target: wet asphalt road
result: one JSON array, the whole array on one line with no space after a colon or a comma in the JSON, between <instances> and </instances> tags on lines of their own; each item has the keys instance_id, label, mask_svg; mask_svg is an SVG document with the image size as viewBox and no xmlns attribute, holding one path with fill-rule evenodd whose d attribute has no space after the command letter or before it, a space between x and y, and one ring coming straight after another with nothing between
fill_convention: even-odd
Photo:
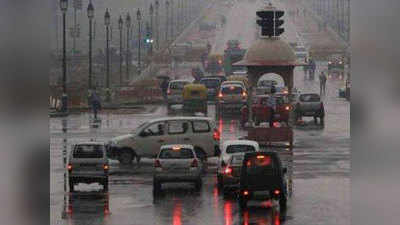
<instances>
[{"instance_id":1,"label":"wet asphalt road","mask_svg":"<svg viewBox=\"0 0 400 225\"><path fill-rule=\"evenodd\" d=\"M165 194L155 201L152 195L152 163L151 159L144 159L140 167L135 164L130 167L121 167L117 161L111 161L109 193L105 194L97 191L101 188L98 184L85 185L81 184L76 188L82 192L70 195L64 185L63 148L69 151L72 144L93 139L105 141L115 136L127 133L144 121L153 118L166 116L166 106L147 106L143 113L131 114L101 114L102 124L96 129L89 126L89 114L70 115L66 120L67 133L62 132L63 118L50 118L51 196L51 224L63 224L90 225L94 224L115 225L182 224L227 225L250 224L280 224L276 219L277 213L273 208L267 207L269 203L256 204L247 211L240 212L234 198L226 199L219 195L215 185L215 167L212 163L216 159L210 159L209 171L204 177L201 192L195 192L192 184L172 184L163 186ZM350 167L350 104L343 99L338 98L337 90L343 83L339 81L329 80L327 84L327 94L324 99L326 112L325 128L314 125L310 118L306 118L306 125L294 128L295 146L293 150L293 162L287 165L292 169L293 194L288 203L287 220L281 224L295 225L321 224L328 225L350 225L350 181L349 177ZM238 116L227 116L217 123L222 130L222 141L245 136L246 132L239 128ZM318 78L314 81L305 81L302 69L295 68L295 86L302 92L319 92ZM235 29L231 28L236 20L228 17L227 29L223 35L239 35L242 41L252 40L255 32L234 34ZM209 107L210 116L214 116L215 108L211 103ZM249 10L257 7L245 5ZM240 10L240 7L233 7L233 10ZM245 20L246 13L240 19ZM238 15L233 12L228 15ZM283 147L282 152L288 151Z\"/></svg>"}]
</instances>

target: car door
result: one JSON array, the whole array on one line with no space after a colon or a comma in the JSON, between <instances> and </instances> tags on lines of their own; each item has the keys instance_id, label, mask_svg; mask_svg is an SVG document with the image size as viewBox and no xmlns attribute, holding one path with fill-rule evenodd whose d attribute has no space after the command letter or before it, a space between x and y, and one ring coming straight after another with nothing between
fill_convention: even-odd
<instances>
[{"instance_id":1,"label":"car door","mask_svg":"<svg viewBox=\"0 0 400 225\"><path fill-rule=\"evenodd\" d=\"M137 142L138 151L143 152L144 157L145 156L155 156L159 151L161 146L165 144L166 144L167 134L165 130L166 130L166 125L165 121L162 121L158 122L152 123L145 127L139 134L136 140Z\"/></svg>"},{"instance_id":2,"label":"car door","mask_svg":"<svg viewBox=\"0 0 400 225\"><path fill-rule=\"evenodd\" d=\"M213 138L213 128L209 121L205 120L195 120L191 121L191 129L189 134L188 134L191 140L192 145L195 146L201 147L208 156L213 156L214 154L214 148L215 142Z\"/></svg>"}]
</instances>

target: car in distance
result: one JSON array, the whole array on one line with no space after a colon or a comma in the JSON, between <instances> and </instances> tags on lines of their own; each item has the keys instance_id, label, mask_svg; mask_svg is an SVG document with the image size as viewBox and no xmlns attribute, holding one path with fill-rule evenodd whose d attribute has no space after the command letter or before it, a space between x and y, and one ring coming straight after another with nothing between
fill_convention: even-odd
<instances>
[{"instance_id":1,"label":"car in distance","mask_svg":"<svg viewBox=\"0 0 400 225\"><path fill-rule=\"evenodd\" d=\"M317 122L317 118L320 118L320 121L323 126L324 124L324 117L325 115L324 104L321 99L319 95L320 94L312 93L305 93L299 95L296 101L295 108L294 106L294 111L296 115L296 122L297 120L304 116L309 117L314 117L314 120L316 124Z\"/></svg>"},{"instance_id":2,"label":"car in distance","mask_svg":"<svg viewBox=\"0 0 400 225\"><path fill-rule=\"evenodd\" d=\"M216 110L217 116L221 116L226 111L236 112L240 112L239 109L240 109L247 103L247 99L248 95L247 90L240 84L224 84L226 85L221 85L218 95Z\"/></svg>"},{"instance_id":3,"label":"car in distance","mask_svg":"<svg viewBox=\"0 0 400 225\"><path fill-rule=\"evenodd\" d=\"M183 90L185 85L190 83L189 81L185 80L173 80L169 82L167 92L167 99L168 109L169 109L171 105L178 104L183 104Z\"/></svg>"},{"instance_id":4,"label":"car in distance","mask_svg":"<svg viewBox=\"0 0 400 225\"><path fill-rule=\"evenodd\" d=\"M73 146L73 148L69 154L69 158L67 166L69 182L69 186L70 192L74 192L74 185L78 183L92 183L97 182L103 186L103 190L104 192L108 191L108 175L109 167L108 160L106 154L106 144L99 142L85 142Z\"/></svg>"},{"instance_id":5,"label":"car in distance","mask_svg":"<svg viewBox=\"0 0 400 225\"><path fill-rule=\"evenodd\" d=\"M247 152L258 152L260 149L259 145L257 142L249 140L229 140L223 142L221 150L221 153L218 160L217 169L217 186L222 189L223 189L224 185L224 176L227 175L225 170L231 157L235 155L243 155Z\"/></svg>"},{"instance_id":6,"label":"car in distance","mask_svg":"<svg viewBox=\"0 0 400 225\"><path fill-rule=\"evenodd\" d=\"M157 156L154 161L153 189L153 193L157 194L161 191L162 183L173 182L193 182L195 185L195 189L198 190L201 188L202 182L201 174L203 165L201 161L198 157L192 145L186 145L175 144L171 145L167 145L161 146L160 150Z\"/></svg>"},{"instance_id":7,"label":"car in distance","mask_svg":"<svg viewBox=\"0 0 400 225\"><path fill-rule=\"evenodd\" d=\"M287 185L285 177L286 171L288 169L281 167L283 166L277 152L253 152L245 154L242 164L239 183L240 183L238 199L239 207L242 209L247 208L247 202L251 200L271 200L273 199L279 201L280 211L281 215L285 215L287 206Z\"/></svg>"},{"instance_id":8,"label":"car in distance","mask_svg":"<svg viewBox=\"0 0 400 225\"><path fill-rule=\"evenodd\" d=\"M219 146L220 134L213 119L206 117L181 117L169 117L153 119L145 122L133 131L131 133L113 138L109 143L108 157L112 159L118 159L121 164L131 164L135 157L137 161L141 157L146 157L153 158L158 154L161 146L163 145L179 143L193 145L200 158L205 159L212 156L218 156L220 152Z\"/></svg>"}]
</instances>

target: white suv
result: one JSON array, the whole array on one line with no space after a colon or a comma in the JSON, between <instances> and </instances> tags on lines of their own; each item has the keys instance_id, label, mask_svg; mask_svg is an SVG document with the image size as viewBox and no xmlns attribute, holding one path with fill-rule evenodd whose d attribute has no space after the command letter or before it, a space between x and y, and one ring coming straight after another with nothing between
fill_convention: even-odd
<instances>
[{"instance_id":1,"label":"white suv","mask_svg":"<svg viewBox=\"0 0 400 225\"><path fill-rule=\"evenodd\" d=\"M150 120L141 125L131 133L113 138L110 142L108 156L113 159L118 159L123 164L130 164L136 156L138 163L141 156L148 157L155 157L158 153L162 145L174 144L177 143L193 145L198 157L204 159L211 156L218 156L220 151L219 148L220 133L216 128L215 122L211 118L205 117L168 117Z\"/></svg>"},{"instance_id":2,"label":"white suv","mask_svg":"<svg viewBox=\"0 0 400 225\"><path fill-rule=\"evenodd\" d=\"M104 143L98 142L84 142L86 143L81 143L74 146L69 155L69 159L67 168L68 172L70 192L74 192L74 185L78 183L88 183L97 182L103 185L103 191L108 191L108 175L109 167L108 160L106 154L106 147Z\"/></svg>"}]
</instances>

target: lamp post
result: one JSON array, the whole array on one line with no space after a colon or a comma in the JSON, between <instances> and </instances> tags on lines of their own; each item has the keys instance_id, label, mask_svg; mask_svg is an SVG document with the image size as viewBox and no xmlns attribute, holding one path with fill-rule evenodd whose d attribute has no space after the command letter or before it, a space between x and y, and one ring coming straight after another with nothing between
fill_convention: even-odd
<instances>
[{"instance_id":1,"label":"lamp post","mask_svg":"<svg viewBox=\"0 0 400 225\"><path fill-rule=\"evenodd\" d=\"M62 99L62 111L65 112L68 110L67 101L68 100L66 86L66 13L68 6L68 0L60 0L60 8L62 12L63 18L63 51L62 66L63 72L62 83L63 88Z\"/></svg>"},{"instance_id":2,"label":"lamp post","mask_svg":"<svg viewBox=\"0 0 400 225\"><path fill-rule=\"evenodd\" d=\"M158 50L159 48L159 19L158 15L159 5L159 1L157 0L155 2L155 9L156 25L156 46Z\"/></svg>"},{"instance_id":3,"label":"lamp post","mask_svg":"<svg viewBox=\"0 0 400 225\"><path fill-rule=\"evenodd\" d=\"M94 17L94 8L92 2L90 1L87 9L87 13L89 20L89 82L88 86L90 91L92 88L92 21Z\"/></svg>"},{"instance_id":4,"label":"lamp post","mask_svg":"<svg viewBox=\"0 0 400 225\"><path fill-rule=\"evenodd\" d=\"M104 22L106 27L106 95L107 101L110 101L110 66L109 47L109 33L110 19L110 15L108 10L107 8L105 14L104 18Z\"/></svg>"},{"instance_id":5,"label":"lamp post","mask_svg":"<svg viewBox=\"0 0 400 225\"><path fill-rule=\"evenodd\" d=\"M119 81L121 87L122 85L122 59L123 61L122 52L122 40L123 24L123 20L121 14L118 21L118 26L120 34L120 49L119 53L120 57L120 74Z\"/></svg>"},{"instance_id":6,"label":"lamp post","mask_svg":"<svg viewBox=\"0 0 400 225\"><path fill-rule=\"evenodd\" d=\"M150 28L151 40L153 40L153 6L151 2L149 10L150 18ZM150 55L152 55L153 47L153 43L150 43L150 47L149 51Z\"/></svg>"},{"instance_id":7,"label":"lamp post","mask_svg":"<svg viewBox=\"0 0 400 225\"><path fill-rule=\"evenodd\" d=\"M166 4L166 23L165 36L165 40L167 46L168 43L168 35L169 25L168 27L169 21L168 23L169 19L169 1L167 0L165 4Z\"/></svg>"},{"instance_id":8,"label":"lamp post","mask_svg":"<svg viewBox=\"0 0 400 225\"><path fill-rule=\"evenodd\" d=\"M141 41L142 43L141 36L141 12L139 8L137 11L138 30L138 72L139 76L141 72Z\"/></svg>"},{"instance_id":9,"label":"lamp post","mask_svg":"<svg viewBox=\"0 0 400 225\"><path fill-rule=\"evenodd\" d=\"M130 15L128 12L126 19L127 35L127 40L126 59L126 79L129 80L129 75L130 59L130 48L129 50L130 35L131 19Z\"/></svg>"}]
</instances>

